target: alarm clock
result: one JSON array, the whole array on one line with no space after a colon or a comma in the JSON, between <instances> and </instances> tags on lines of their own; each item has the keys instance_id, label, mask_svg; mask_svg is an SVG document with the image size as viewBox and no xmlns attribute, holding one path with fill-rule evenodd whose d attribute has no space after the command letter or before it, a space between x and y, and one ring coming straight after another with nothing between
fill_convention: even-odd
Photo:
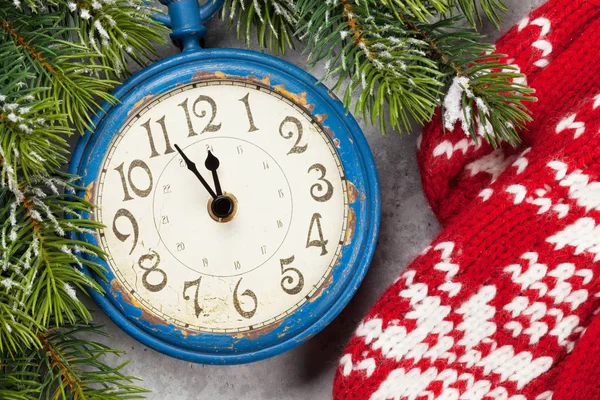
<instances>
[{"instance_id":1,"label":"alarm clock","mask_svg":"<svg viewBox=\"0 0 600 400\"><path fill-rule=\"evenodd\" d=\"M104 104L94 121L95 131L79 139L70 164L70 172L81 177L82 195L98 206L84 216L102 224L105 228L78 234L78 238L100 247L107 256L91 259L107 269L103 278L85 270L105 291L91 294L99 305L121 329L151 348L180 359L201 363L231 364L255 361L284 352L308 340L332 321L349 302L366 273L376 245L380 218L380 194L374 161L360 128L335 95L308 73L275 57L246 50L201 48L198 41L207 30L202 24L222 6L223 1L212 1L200 7L196 0L161 1L169 7L169 18L162 19L172 27L172 38L182 47L182 53L146 67L115 90L116 104Z\"/></svg>"}]
</instances>

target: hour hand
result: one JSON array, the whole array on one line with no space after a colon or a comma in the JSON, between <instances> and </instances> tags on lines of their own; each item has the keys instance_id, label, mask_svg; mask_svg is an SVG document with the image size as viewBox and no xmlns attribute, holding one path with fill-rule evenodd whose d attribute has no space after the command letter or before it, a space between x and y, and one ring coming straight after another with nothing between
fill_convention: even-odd
<instances>
[{"instance_id":1,"label":"hour hand","mask_svg":"<svg viewBox=\"0 0 600 400\"><path fill-rule=\"evenodd\" d=\"M175 148L185 161L187 167L200 181L204 187L206 189L213 199L217 197L216 193L212 189L201 175L197 168L195 163L190 160L180 148L176 143Z\"/></svg>"},{"instance_id":2,"label":"hour hand","mask_svg":"<svg viewBox=\"0 0 600 400\"><path fill-rule=\"evenodd\" d=\"M205 163L205 167L212 172L213 179L215 186L216 193L219 197L223 194L217 172L217 170L219 167L220 163L217 157L213 155L209 149Z\"/></svg>"}]
</instances>

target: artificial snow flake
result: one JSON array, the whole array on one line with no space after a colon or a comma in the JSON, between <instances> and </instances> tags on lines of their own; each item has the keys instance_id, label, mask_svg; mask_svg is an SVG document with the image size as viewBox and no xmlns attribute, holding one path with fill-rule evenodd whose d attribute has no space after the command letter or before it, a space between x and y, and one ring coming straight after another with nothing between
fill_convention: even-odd
<instances>
[{"instance_id":1,"label":"artificial snow flake","mask_svg":"<svg viewBox=\"0 0 600 400\"><path fill-rule=\"evenodd\" d=\"M101 8L102 8L101 2L100 4L97 0L93 0L91 4L92 8L96 10L100 9Z\"/></svg>"},{"instance_id":2,"label":"artificial snow flake","mask_svg":"<svg viewBox=\"0 0 600 400\"><path fill-rule=\"evenodd\" d=\"M0 284L5 287L6 287L7 291L10 291L13 286L18 286L18 284L16 282L9 278L6 278L2 280L1 279Z\"/></svg>"},{"instance_id":3,"label":"artificial snow flake","mask_svg":"<svg viewBox=\"0 0 600 400\"><path fill-rule=\"evenodd\" d=\"M43 163L43 162L47 161L42 157L36 152L34 151L31 151L30 154L32 157Z\"/></svg>"},{"instance_id":4,"label":"artificial snow flake","mask_svg":"<svg viewBox=\"0 0 600 400\"><path fill-rule=\"evenodd\" d=\"M72 298L76 300L77 300L77 294L75 290L69 283L65 282L64 285L64 289L67 294Z\"/></svg>"},{"instance_id":5,"label":"artificial snow flake","mask_svg":"<svg viewBox=\"0 0 600 400\"><path fill-rule=\"evenodd\" d=\"M486 115L489 115L489 110L487 106L484 101L480 98L476 97L478 98L475 98L475 101L477 105L478 110L482 112Z\"/></svg>"},{"instance_id":6,"label":"artificial snow flake","mask_svg":"<svg viewBox=\"0 0 600 400\"><path fill-rule=\"evenodd\" d=\"M465 113L462 107L462 97L464 92L469 98L472 93L469 88L469 78L461 76L456 76L444 99L444 127L450 131L453 131L455 125L459 120L461 123L466 135L469 131L464 129L468 124L464 117Z\"/></svg>"},{"instance_id":7,"label":"artificial snow flake","mask_svg":"<svg viewBox=\"0 0 600 400\"><path fill-rule=\"evenodd\" d=\"M77 7L77 4L73 2L69 2L67 5L70 11L72 12L76 11Z\"/></svg>"},{"instance_id":8,"label":"artificial snow flake","mask_svg":"<svg viewBox=\"0 0 600 400\"><path fill-rule=\"evenodd\" d=\"M100 35L102 37L108 40L110 37L107 32L102 25L99 19L94 22L94 26Z\"/></svg>"},{"instance_id":9,"label":"artificial snow flake","mask_svg":"<svg viewBox=\"0 0 600 400\"><path fill-rule=\"evenodd\" d=\"M32 107L22 107L18 109L18 113L21 114L25 114L30 112L31 108Z\"/></svg>"},{"instance_id":10,"label":"artificial snow flake","mask_svg":"<svg viewBox=\"0 0 600 400\"><path fill-rule=\"evenodd\" d=\"M12 113L11 113L7 115L7 117L10 121L14 122L18 122L18 116L16 114Z\"/></svg>"},{"instance_id":11,"label":"artificial snow flake","mask_svg":"<svg viewBox=\"0 0 600 400\"><path fill-rule=\"evenodd\" d=\"M85 20L89 20L91 17L91 15L88 9L82 9L80 13L80 17Z\"/></svg>"},{"instance_id":12,"label":"artificial snow flake","mask_svg":"<svg viewBox=\"0 0 600 400\"><path fill-rule=\"evenodd\" d=\"M37 197L42 198L46 197L46 194L40 188L36 187L34 189L33 187L33 192Z\"/></svg>"},{"instance_id":13,"label":"artificial snow flake","mask_svg":"<svg viewBox=\"0 0 600 400\"><path fill-rule=\"evenodd\" d=\"M9 190L15 195L17 202L21 203L24 199L24 196L19 187L14 170L11 165L6 164L4 169L8 182L7 182ZM2 147L0 145L0 158L6 159L6 156L4 152ZM4 175L0 175L1 180L0 182L0 186L4 186L6 184L4 181Z\"/></svg>"},{"instance_id":14,"label":"artificial snow flake","mask_svg":"<svg viewBox=\"0 0 600 400\"><path fill-rule=\"evenodd\" d=\"M109 26L114 27L118 24L116 22L110 15L106 15L105 17L109 25Z\"/></svg>"},{"instance_id":15,"label":"artificial snow flake","mask_svg":"<svg viewBox=\"0 0 600 400\"><path fill-rule=\"evenodd\" d=\"M19 124L19 129L20 129L26 133L31 133L32 131L32 130L28 125L21 123L23 124Z\"/></svg>"},{"instance_id":16,"label":"artificial snow flake","mask_svg":"<svg viewBox=\"0 0 600 400\"><path fill-rule=\"evenodd\" d=\"M17 109L19 105L16 103L8 103L4 105L4 108L7 110L12 111Z\"/></svg>"},{"instance_id":17,"label":"artificial snow flake","mask_svg":"<svg viewBox=\"0 0 600 400\"><path fill-rule=\"evenodd\" d=\"M39 256L39 241L37 237L38 236L33 236L32 242L31 245L31 249L32 249L34 254L36 257Z\"/></svg>"},{"instance_id":18,"label":"artificial snow flake","mask_svg":"<svg viewBox=\"0 0 600 400\"><path fill-rule=\"evenodd\" d=\"M40 222L44 221L43 220L43 219L38 211L33 209L30 209L29 212L30 217Z\"/></svg>"},{"instance_id":19,"label":"artificial snow flake","mask_svg":"<svg viewBox=\"0 0 600 400\"><path fill-rule=\"evenodd\" d=\"M18 204L13 202L10 207L9 221L10 221L11 226L15 226L17 222L16 217L16 213L17 205Z\"/></svg>"},{"instance_id":20,"label":"artificial snow flake","mask_svg":"<svg viewBox=\"0 0 600 400\"><path fill-rule=\"evenodd\" d=\"M262 24L264 22L262 14L262 10L258 0L253 0L255 11L255 12L258 16Z\"/></svg>"}]
</instances>

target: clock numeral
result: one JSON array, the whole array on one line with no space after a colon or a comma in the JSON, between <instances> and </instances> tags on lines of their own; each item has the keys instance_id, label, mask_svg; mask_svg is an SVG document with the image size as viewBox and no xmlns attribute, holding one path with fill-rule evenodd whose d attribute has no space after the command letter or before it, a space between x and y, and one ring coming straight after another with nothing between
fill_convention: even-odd
<instances>
[{"instance_id":1,"label":"clock numeral","mask_svg":"<svg viewBox=\"0 0 600 400\"><path fill-rule=\"evenodd\" d=\"M253 132L258 130L258 128L254 125L254 121L252 113L250 108L249 101L249 93L248 93L242 98L238 100L243 102L245 106L248 119L249 123L249 127L248 132Z\"/></svg>"},{"instance_id":2,"label":"clock numeral","mask_svg":"<svg viewBox=\"0 0 600 400\"><path fill-rule=\"evenodd\" d=\"M179 158L179 167L187 167L184 159L183 158Z\"/></svg>"},{"instance_id":3,"label":"clock numeral","mask_svg":"<svg viewBox=\"0 0 600 400\"><path fill-rule=\"evenodd\" d=\"M144 123L140 125L145 128L149 139L151 153L150 158L152 158L160 155L156 149L151 127L150 128L151 119L149 119ZM165 120L165 116L163 116L159 119L155 121L161 126L165 143L166 150L164 154L167 154L175 152L171 146L166 127Z\"/></svg>"},{"instance_id":4,"label":"clock numeral","mask_svg":"<svg viewBox=\"0 0 600 400\"><path fill-rule=\"evenodd\" d=\"M162 270L157 267L160 265L160 255L156 251L152 250L149 253L141 256L138 261L138 266L145 271L142 277L142 283L147 290L153 292L157 292L161 290L166 286L167 282L167 274ZM159 273L162 277L160 283L156 284L152 284L148 282L148 276L153 273ZM152 262L152 265L150 267L146 267L143 265L147 262Z\"/></svg>"},{"instance_id":5,"label":"clock numeral","mask_svg":"<svg viewBox=\"0 0 600 400\"><path fill-rule=\"evenodd\" d=\"M210 96L200 95L194 102L192 108L194 115L199 118L204 118L207 114L205 110L201 110L200 114L196 110L198 103L205 102L209 104L211 112L211 116L209 121L205 128L200 132L201 134L207 132L215 132L221 129L221 122L217 125L213 124L214 119L215 121L217 110L217 106L215 102Z\"/></svg>"},{"instance_id":6,"label":"clock numeral","mask_svg":"<svg viewBox=\"0 0 600 400\"><path fill-rule=\"evenodd\" d=\"M266 255L267 251L267 246L265 245L263 246L261 246L261 253L262 255Z\"/></svg>"},{"instance_id":7,"label":"clock numeral","mask_svg":"<svg viewBox=\"0 0 600 400\"><path fill-rule=\"evenodd\" d=\"M279 199L280 198L284 198L284 193L283 189L279 189L278 192Z\"/></svg>"},{"instance_id":8,"label":"clock numeral","mask_svg":"<svg viewBox=\"0 0 600 400\"><path fill-rule=\"evenodd\" d=\"M185 114L188 130L188 137L197 136L198 134L194 131L189 111L188 106L188 98L186 98L182 103L178 104L178 106L183 108Z\"/></svg>"},{"instance_id":9,"label":"clock numeral","mask_svg":"<svg viewBox=\"0 0 600 400\"><path fill-rule=\"evenodd\" d=\"M115 235L121 242L125 242L131 235L122 233L117 227L117 220L122 217L128 219L132 227L133 233L133 244L129 253L131 255L133 251L137 245L139 233L139 228L136 220L132 213L126 209L122 208L117 211L113 219L112 230Z\"/></svg>"},{"instance_id":10,"label":"clock numeral","mask_svg":"<svg viewBox=\"0 0 600 400\"><path fill-rule=\"evenodd\" d=\"M192 106L192 111L195 116L199 118L203 118L207 115L207 111L203 110L199 113L196 111L198 103L202 102L206 102L209 104L211 112L211 116L210 120L204 129L199 133L201 134L207 132L215 132L221 129L221 122L217 125L213 124L217 111L217 107L215 101L210 97L204 95L200 95L194 102ZM194 129L191 119L190 112L188 106L188 100L187 98L181 103L177 105L182 107L185 113L188 130L188 137L197 136L198 134Z\"/></svg>"},{"instance_id":11,"label":"clock numeral","mask_svg":"<svg viewBox=\"0 0 600 400\"><path fill-rule=\"evenodd\" d=\"M304 278L301 272L297 269L293 267L286 267L294 262L295 256L292 255L292 257L285 259L280 259L281 271L283 276L281 282L281 287L286 294L293 295L298 294L302 290L304 286ZM288 273L293 273L291 275Z\"/></svg>"},{"instance_id":12,"label":"clock numeral","mask_svg":"<svg viewBox=\"0 0 600 400\"><path fill-rule=\"evenodd\" d=\"M233 300L234 306L237 312L244 318L248 319L252 318L255 314L257 310L258 304L257 297L255 293L249 289L247 289L240 295L238 295L238 290L243 278L241 278L238 282L235 287L233 295ZM250 311L246 311L242 308L239 297L242 296L249 297L253 302L253 307Z\"/></svg>"},{"instance_id":13,"label":"clock numeral","mask_svg":"<svg viewBox=\"0 0 600 400\"><path fill-rule=\"evenodd\" d=\"M183 297L186 300L190 300L190 296L186 295L186 291L190 288L194 286L196 286L196 288L194 296L194 303L195 313L196 317L199 317L203 310L198 301L199 290L202 277L200 276L197 280L193 281L184 282Z\"/></svg>"},{"instance_id":14,"label":"clock numeral","mask_svg":"<svg viewBox=\"0 0 600 400\"><path fill-rule=\"evenodd\" d=\"M205 144L207 145L205 146L207 151L211 150L209 151L213 152L214 152L214 150L213 145L209 144Z\"/></svg>"},{"instance_id":15,"label":"clock numeral","mask_svg":"<svg viewBox=\"0 0 600 400\"><path fill-rule=\"evenodd\" d=\"M184 248L186 248L184 243L182 242L178 242L177 244L176 242L176 247L177 251L182 251L186 249Z\"/></svg>"},{"instance_id":16,"label":"clock numeral","mask_svg":"<svg viewBox=\"0 0 600 400\"><path fill-rule=\"evenodd\" d=\"M281 220L277 220L277 226L278 228L282 228L283 226L283 222Z\"/></svg>"},{"instance_id":17,"label":"clock numeral","mask_svg":"<svg viewBox=\"0 0 600 400\"><path fill-rule=\"evenodd\" d=\"M321 173L321 175L318 179L326 184L327 188L326 191L321 183L316 183L311 186L310 192L313 199L319 202L325 202L331 199L333 195L333 186L329 180L325 179L326 172L326 168L321 164L317 163L308 168L308 173L315 170ZM319 196L318 193L324 191L325 193Z\"/></svg>"},{"instance_id":18,"label":"clock numeral","mask_svg":"<svg viewBox=\"0 0 600 400\"><path fill-rule=\"evenodd\" d=\"M169 218L168 216L162 216L161 218L161 222L164 226L165 225L170 223Z\"/></svg>"},{"instance_id":19,"label":"clock numeral","mask_svg":"<svg viewBox=\"0 0 600 400\"><path fill-rule=\"evenodd\" d=\"M311 219L310 225L309 226L309 230L307 238L306 248L313 247L321 247L321 256L328 254L326 247L328 240L324 240L320 219L321 220L322 216L318 213L314 213ZM312 231L315 224L316 224L317 228L318 235L318 239L311 240Z\"/></svg>"},{"instance_id":20,"label":"clock numeral","mask_svg":"<svg viewBox=\"0 0 600 400\"><path fill-rule=\"evenodd\" d=\"M163 194L167 194L171 193L171 188L170 184L166 184L168 185L163 185Z\"/></svg>"},{"instance_id":21,"label":"clock numeral","mask_svg":"<svg viewBox=\"0 0 600 400\"><path fill-rule=\"evenodd\" d=\"M209 260L207 258L203 258L202 261L204 267L208 267L209 264Z\"/></svg>"},{"instance_id":22,"label":"clock numeral","mask_svg":"<svg viewBox=\"0 0 600 400\"><path fill-rule=\"evenodd\" d=\"M241 268L241 263L239 261L235 261L234 264L234 269L236 270L240 270Z\"/></svg>"},{"instance_id":23,"label":"clock numeral","mask_svg":"<svg viewBox=\"0 0 600 400\"><path fill-rule=\"evenodd\" d=\"M241 155L242 154L244 153L242 145L238 145L236 148L237 152L237 154Z\"/></svg>"},{"instance_id":24,"label":"clock numeral","mask_svg":"<svg viewBox=\"0 0 600 400\"><path fill-rule=\"evenodd\" d=\"M263 169L266 170L270 169L269 163L267 161L263 161Z\"/></svg>"},{"instance_id":25,"label":"clock numeral","mask_svg":"<svg viewBox=\"0 0 600 400\"><path fill-rule=\"evenodd\" d=\"M303 133L303 128L301 122L296 118L291 116L287 116L281 123L279 128L279 132L282 137L286 139L292 139L295 133L291 130L287 131L287 134L284 130L285 126L290 123L296 126L297 133L297 138L293 146L287 154L297 154L304 153L307 149L308 145L299 146Z\"/></svg>"},{"instance_id":26,"label":"clock numeral","mask_svg":"<svg viewBox=\"0 0 600 400\"><path fill-rule=\"evenodd\" d=\"M153 186L153 178L150 170L148 166L144 161L136 159L132 161L129 167L127 175L127 180L126 182L125 175L123 170L124 166L124 162L114 169L119 173L124 193L124 197L123 201L133 200L133 197L129 193L127 186L127 181L131 189L135 195L142 198L147 197L151 193ZM140 168L145 171L148 176L149 180L149 184L147 188L143 189L138 188L132 180L132 173L135 168Z\"/></svg>"}]
</instances>

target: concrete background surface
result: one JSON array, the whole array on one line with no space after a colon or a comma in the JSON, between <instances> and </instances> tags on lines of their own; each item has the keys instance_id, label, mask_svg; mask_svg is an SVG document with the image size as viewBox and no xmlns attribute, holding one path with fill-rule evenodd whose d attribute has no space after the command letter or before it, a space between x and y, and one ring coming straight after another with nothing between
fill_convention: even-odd
<instances>
[{"instance_id":1,"label":"concrete background surface","mask_svg":"<svg viewBox=\"0 0 600 400\"><path fill-rule=\"evenodd\" d=\"M144 346L116 327L94 303L89 300L89 305L94 311L94 322L105 325L112 338L104 340L113 347L125 350L127 354L115 361L132 360L123 372L142 378L141 385L151 390L148 399L175 400L231 400L235 399L266 400L327 399L331 397L332 379L344 346L357 325L384 289L397 278L400 272L434 237L440 229L422 193L415 153L415 142L421 127L416 127L410 135L399 136L393 133L383 136L376 127L369 126L357 118L370 145L378 168L382 195L382 220L378 246L368 274L354 298L332 324L308 342L284 354L264 361L238 366L214 366L194 364L169 357ZM484 30L492 41L544 1L542 0L505 0L511 10L506 14L500 32L487 25ZM229 31L225 23L215 18L207 24L206 47L245 47L244 43L236 38L235 32ZM303 47L300 43L295 51L287 51L282 59L306 69ZM178 53L177 48L170 44L157 49L161 58ZM319 78L320 70L318 66L310 72Z\"/></svg>"}]
</instances>

